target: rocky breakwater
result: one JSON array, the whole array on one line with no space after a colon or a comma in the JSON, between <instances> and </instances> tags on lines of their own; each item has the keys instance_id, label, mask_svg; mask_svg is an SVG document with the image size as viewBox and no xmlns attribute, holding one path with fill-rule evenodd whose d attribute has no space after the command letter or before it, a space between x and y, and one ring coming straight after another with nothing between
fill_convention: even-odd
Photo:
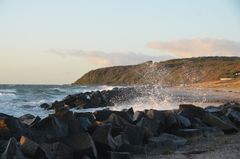
<instances>
[{"instance_id":1,"label":"rocky breakwater","mask_svg":"<svg viewBox=\"0 0 240 159\"><path fill-rule=\"evenodd\" d=\"M129 159L136 154L148 154L154 149L158 149L160 153L164 154L174 151L188 143L191 138L202 138L207 140L209 137L227 134L235 133L239 131L240 123L240 103L227 103L218 107L208 107L204 109L193 105L188 105L184 104L180 105L178 110L167 110L163 111L155 110L135 111L131 108L127 110L117 111L103 110L92 113L72 113L66 105L60 103L55 106L55 113L45 118L41 119L32 115L28 114L18 118L0 113L0 151L2 159L95 159Z\"/></svg>"},{"instance_id":2,"label":"rocky breakwater","mask_svg":"<svg viewBox=\"0 0 240 159\"><path fill-rule=\"evenodd\" d=\"M96 108L110 106L114 106L114 104L118 103L127 102L127 101L137 97L143 95L141 91L137 91L137 89L133 87L117 88L117 87L111 90L96 91L80 93L72 95L69 95L62 100L60 101L56 101L52 104L44 103L39 106L45 109L54 109L56 105L59 105L59 103L67 105L70 108L84 109L91 108Z\"/></svg>"}]
</instances>

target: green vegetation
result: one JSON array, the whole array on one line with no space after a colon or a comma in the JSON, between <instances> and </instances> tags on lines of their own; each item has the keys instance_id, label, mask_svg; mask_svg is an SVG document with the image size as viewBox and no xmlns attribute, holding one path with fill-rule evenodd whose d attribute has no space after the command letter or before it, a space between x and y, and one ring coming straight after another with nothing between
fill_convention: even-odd
<instances>
[{"instance_id":1,"label":"green vegetation","mask_svg":"<svg viewBox=\"0 0 240 159\"><path fill-rule=\"evenodd\" d=\"M193 58L175 59L162 62L157 62L153 63L150 61L140 64L136 65L122 66L118 66L102 68L90 71L80 78L73 84L82 85L97 85L101 84L116 85L123 85L146 84L160 84L168 86L174 86L184 84L191 84L201 82L215 81L221 78L234 78L234 74L240 71L240 57L196 57L198 58Z\"/></svg>"}]
</instances>

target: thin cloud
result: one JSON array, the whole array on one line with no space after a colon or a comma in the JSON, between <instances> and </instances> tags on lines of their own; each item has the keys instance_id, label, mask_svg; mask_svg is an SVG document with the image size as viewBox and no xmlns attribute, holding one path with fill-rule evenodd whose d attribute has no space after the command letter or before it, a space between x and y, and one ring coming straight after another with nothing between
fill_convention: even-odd
<instances>
[{"instance_id":1,"label":"thin cloud","mask_svg":"<svg viewBox=\"0 0 240 159\"><path fill-rule=\"evenodd\" d=\"M151 42L147 44L148 48L156 49L160 51L163 51L174 54L178 57L186 57L207 56L239 56L240 54L240 43L235 41L219 39L203 38L204 39L198 38L194 38L196 39L187 39L175 41L163 42Z\"/></svg>"},{"instance_id":2,"label":"thin cloud","mask_svg":"<svg viewBox=\"0 0 240 159\"><path fill-rule=\"evenodd\" d=\"M61 56L66 57L70 56L74 56L80 58L88 60L90 62L95 65L102 66L108 66L121 65L125 65L136 64L148 61L150 60L155 61L159 61L166 60L171 58L173 57L167 56L151 56L139 53L135 53L131 52L127 53L108 53L100 51L92 51L72 50L49 50L48 52Z\"/></svg>"}]
</instances>

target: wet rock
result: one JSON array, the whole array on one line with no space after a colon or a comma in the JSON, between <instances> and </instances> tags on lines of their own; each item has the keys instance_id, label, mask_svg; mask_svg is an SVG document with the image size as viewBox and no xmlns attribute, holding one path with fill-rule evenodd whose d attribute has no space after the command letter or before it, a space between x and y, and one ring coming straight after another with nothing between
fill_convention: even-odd
<instances>
[{"instance_id":1,"label":"wet rock","mask_svg":"<svg viewBox=\"0 0 240 159\"><path fill-rule=\"evenodd\" d=\"M226 114L229 108L230 109L240 112L240 103L234 102L229 102L225 103L222 107L223 107L223 110Z\"/></svg>"},{"instance_id":2,"label":"wet rock","mask_svg":"<svg viewBox=\"0 0 240 159\"><path fill-rule=\"evenodd\" d=\"M17 142L15 138L10 138L8 142L7 146L4 152L2 153L1 158L2 159L26 159L23 155L20 149L17 144Z\"/></svg>"},{"instance_id":3,"label":"wet rock","mask_svg":"<svg viewBox=\"0 0 240 159\"><path fill-rule=\"evenodd\" d=\"M131 125L130 123L118 115L114 113L112 113L106 121L105 119L105 123L111 123L113 127L118 127L122 129L124 129L126 127Z\"/></svg>"},{"instance_id":4,"label":"wet rock","mask_svg":"<svg viewBox=\"0 0 240 159\"><path fill-rule=\"evenodd\" d=\"M205 108L205 112L206 111L219 117L220 116L224 115L223 108L221 107L209 106Z\"/></svg>"},{"instance_id":5,"label":"wet rock","mask_svg":"<svg viewBox=\"0 0 240 159\"><path fill-rule=\"evenodd\" d=\"M177 129L176 135L186 138L195 137L201 137L203 135L201 130L199 129L179 129L178 131Z\"/></svg>"},{"instance_id":6,"label":"wet rock","mask_svg":"<svg viewBox=\"0 0 240 159\"><path fill-rule=\"evenodd\" d=\"M111 135L111 131L112 127L111 124L105 124L97 126L97 127L93 133L92 136L93 139L96 144L97 149L99 154L97 155L101 156L105 156L107 155L107 151L111 151L116 149L117 145L116 141L115 141Z\"/></svg>"},{"instance_id":7,"label":"wet rock","mask_svg":"<svg viewBox=\"0 0 240 159\"><path fill-rule=\"evenodd\" d=\"M5 150L7 146L8 142L7 140L0 140L0 154L2 154Z\"/></svg>"},{"instance_id":8,"label":"wet rock","mask_svg":"<svg viewBox=\"0 0 240 159\"><path fill-rule=\"evenodd\" d=\"M108 110L102 110L94 112L94 114L96 118L97 121L103 121L107 120L112 113L112 111Z\"/></svg>"},{"instance_id":9,"label":"wet rock","mask_svg":"<svg viewBox=\"0 0 240 159\"><path fill-rule=\"evenodd\" d=\"M48 158L55 159L73 159L73 153L72 149L68 146L60 142L55 142L57 143L47 144L42 144L41 147L50 157Z\"/></svg>"},{"instance_id":10,"label":"wet rock","mask_svg":"<svg viewBox=\"0 0 240 159\"><path fill-rule=\"evenodd\" d=\"M133 122L134 124L141 120L141 118L145 117L145 113L142 111L138 111L134 112L133 118Z\"/></svg>"},{"instance_id":11,"label":"wet rock","mask_svg":"<svg viewBox=\"0 0 240 159\"><path fill-rule=\"evenodd\" d=\"M80 129L81 132L88 131L88 130L92 125L92 124L89 120L88 118L83 117L79 117L77 120L79 121L79 125Z\"/></svg>"},{"instance_id":12,"label":"wet rock","mask_svg":"<svg viewBox=\"0 0 240 159\"><path fill-rule=\"evenodd\" d=\"M69 133L69 127L68 123L64 122L63 122L58 118L52 115L45 118L38 122L39 123L34 126L34 129L38 131L39 133L36 132L32 134L34 136L30 137L36 140L34 141L44 142L48 142L46 143L58 141L61 137L64 137L68 135ZM35 136L36 135L38 136ZM40 140L42 141L39 141Z\"/></svg>"},{"instance_id":13,"label":"wet rock","mask_svg":"<svg viewBox=\"0 0 240 159\"><path fill-rule=\"evenodd\" d=\"M20 148L24 155L31 158L38 159L43 159L48 158L44 151L41 148L38 144L28 138L24 136L23 135L20 139Z\"/></svg>"},{"instance_id":14,"label":"wet rock","mask_svg":"<svg viewBox=\"0 0 240 159\"><path fill-rule=\"evenodd\" d=\"M85 113L81 112L75 112L74 115L76 118L77 119L80 117L88 118L91 123L94 123L95 121L95 117L93 113L89 112L83 112Z\"/></svg>"},{"instance_id":15,"label":"wet rock","mask_svg":"<svg viewBox=\"0 0 240 159\"><path fill-rule=\"evenodd\" d=\"M108 119L110 115L114 113L115 114L119 116L125 120L130 123L132 123L132 117L128 112L120 111L114 111L106 110L102 110L100 111L96 111L94 114L96 118L96 120L100 121L104 121Z\"/></svg>"},{"instance_id":16,"label":"wet rock","mask_svg":"<svg viewBox=\"0 0 240 159\"><path fill-rule=\"evenodd\" d=\"M41 120L42 119L38 116L36 117L30 114L26 114L24 115L18 118L20 119L18 120L22 121L20 122L28 126L34 125L35 124Z\"/></svg>"},{"instance_id":17,"label":"wet rock","mask_svg":"<svg viewBox=\"0 0 240 159\"><path fill-rule=\"evenodd\" d=\"M24 129L24 125L21 123L19 119L12 116L7 115L2 113L0 113L0 137L3 139L9 139L10 136L12 136L16 138L20 138L20 136L25 134L26 133Z\"/></svg>"},{"instance_id":18,"label":"wet rock","mask_svg":"<svg viewBox=\"0 0 240 159\"><path fill-rule=\"evenodd\" d=\"M195 106L191 104L181 104L179 107L180 115L182 115L189 118L197 118L202 119L205 113L205 110L203 108Z\"/></svg>"},{"instance_id":19,"label":"wet rock","mask_svg":"<svg viewBox=\"0 0 240 159\"><path fill-rule=\"evenodd\" d=\"M152 109L148 110L145 110L145 113L148 118L154 120L159 123L161 124L165 123L165 111L160 111Z\"/></svg>"},{"instance_id":20,"label":"wet rock","mask_svg":"<svg viewBox=\"0 0 240 159\"><path fill-rule=\"evenodd\" d=\"M86 155L92 158L97 158L97 152L95 144L91 136L87 133L78 133L80 134L75 134L64 138L63 141L63 143L67 145L71 148L72 148L74 152L74 156L75 158L79 157L78 158L83 156Z\"/></svg>"},{"instance_id":21,"label":"wet rock","mask_svg":"<svg viewBox=\"0 0 240 159\"><path fill-rule=\"evenodd\" d=\"M132 107L131 108L122 110L122 111L128 113L132 118L134 114L134 111Z\"/></svg>"},{"instance_id":22,"label":"wet rock","mask_svg":"<svg viewBox=\"0 0 240 159\"><path fill-rule=\"evenodd\" d=\"M48 103L44 103L39 106L44 109L47 109L51 108L51 104L50 106Z\"/></svg>"},{"instance_id":23,"label":"wet rock","mask_svg":"<svg viewBox=\"0 0 240 159\"><path fill-rule=\"evenodd\" d=\"M179 126L176 116L176 114L172 111L166 111L165 113L164 111L165 121L164 128L168 131L166 132L170 132L175 131L180 128L180 124Z\"/></svg>"},{"instance_id":24,"label":"wet rock","mask_svg":"<svg viewBox=\"0 0 240 159\"><path fill-rule=\"evenodd\" d=\"M227 115L229 119L238 127L240 127L240 112L230 109L229 109L227 113L226 112L226 117Z\"/></svg>"},{"instance_id":25,"label":"wet rock","mask_svg":"<svg viewBox=\"0 0 240 159\"><path fill-rule=\"evenodd\" d=\"M191 126L191 121L187 118L181 115L177 115L176 113L176 117L175 115L177 121L179 125L179 127L183 128L187 128Z\"/></svg>"},{"instance_id":26,"label":"wet rock","mask_svg":"<svg viewBox=\"0 0 240 159\"><path fill-rule=\"evenodd\" d=\"M152 133L148 135L151 136L153 136L151 135L155 136L159 134L159 130L160 126L159 123L158 123L154 120L144 117L136 124L136 125L143 128L146 128L149 133Z\"/></svg>"},{"instance_id":27,"label":"wet rock","mask_svg":"<svg viewBox=\"0 0 240 159\"><path fill-rule=\"evenodd\" d=\"M205 114L202 120L203 122L210 126L216 127L221 129L225 132L231 133L232 132L236 132L238 131L237 128L232 125L225 122L216 116L215 116L210 113L205 113Z\"/></svg>"},{"instance_id":28,"label":"wet rock","mask_svg":"<svg viewBox=\"0 0 240 159\"><path fill-rule=\"evenodd\" d=\"M136 145L143 145L144 138L145 132L143 128L142 127L130 125L131 126L126 127L124 131L125 134L129 142L129 144Z\"/></svg>"},{"instance_id":29,"label":"wet rock","mask_svg":"<svg viewBox=\"0 0 240 159\"><path fill-rule=\"evenodd\" d=\"M200 129L204 127L206 127L208 126L204 123L198 118L190 118L191 126L192 128L196 129Z\"/></svg>"},{"instance_id":30,"label":"wet rock","mask_svg":"<svg viewBox=\"0 0 240 159\"><path fill-rule=\"evenodd\" d=\"M122 133L114 137L114 139L117 145L117 149L118 148L123 145L126 144L130 144L129 140L128 139L128 138L125 133Z\"/></svg>"},{"instance_id":31,"label":"wet rock","mask_svg":"<svg viewBox=\"0 0 240 159\"><path fill-rule=\"evenodd\" d=\"M69 106L62 102L55 101L52 105L52 106L55 111L55 115L60 116L64 115L65 113L69 112Z\"/></svg>"}]
</instances>

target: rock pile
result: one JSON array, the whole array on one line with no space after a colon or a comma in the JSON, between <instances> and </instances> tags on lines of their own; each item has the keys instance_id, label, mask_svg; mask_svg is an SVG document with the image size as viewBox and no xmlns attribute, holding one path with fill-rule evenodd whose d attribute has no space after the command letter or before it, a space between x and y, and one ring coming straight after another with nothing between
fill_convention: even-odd
<instances>
[{"instance_id":1,"label":"rock pile","mask_svg":"<svg viewBox=\"0 0 240 159\"><path fill-rule=\"evenodd\" d=\"M141 92L137 91L134 87L130 87L120 88L116 87L115 89L109 90L97 91L87 92L71 95L66 96L62 101L57 101L51 104L44 103L39 106L45 109L54 109L57 104L61 103L61 104L69 106L69 108L75 108L79 109L94 108L110 106L114 106L114 103L118 103L125 102L128 100L135 98L141 95Z\"/></svg>"},{"instance_id":2,"label":"rock pile","mask_svg":"<svg viewBox=\"0 0 240 159\"><path fill-rule=\"evenodd\" d=\"M18 118L4 114L0 114L0 151L2 159L94 159L130 159L133 154L149 153L154 148L158 148L163 153L173 151L186 144L189 138L206 137L234 133L239 131L240 123L240 103L231 103L227 103L218 107L208 107L204 109L193 105L186 104L180 105L178 110L169 110L161 111L152 109L148 110L135 112L131 109L119 111L103 110L92 113L74 113L70 111L68 106L64 103L55 105L55 113L43 119L28 114Z\"/></svg>"}]
</instances>

